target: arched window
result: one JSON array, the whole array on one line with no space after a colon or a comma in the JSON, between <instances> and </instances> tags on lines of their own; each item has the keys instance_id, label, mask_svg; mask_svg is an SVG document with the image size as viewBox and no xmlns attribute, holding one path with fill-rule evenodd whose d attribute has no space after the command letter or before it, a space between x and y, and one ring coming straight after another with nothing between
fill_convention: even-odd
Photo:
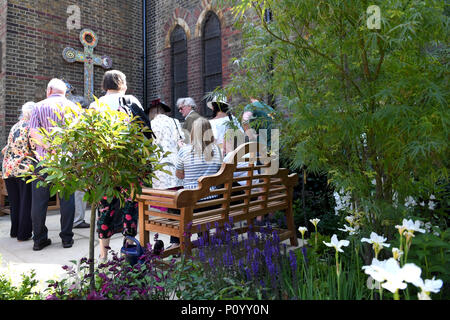
<instances>
[{"instance_id":1,"label":"arched window","mask_svg":"<svg viewBox=\"0 0 450 320\"><path fill-rule=\"evenodd\" d=\"M172 115L178 119L184 119L177 109L176 104L177 99L181 97L187 97L188 95L187 49L187 41L186 34L184 30L181 26L177 25L172 32L170 40L171 42L171 49L172 71Z\"/></svg>"},{"instance_id":2,"label":"arched window","mask_svg":"<svg viewBox=\"0 0 450 320\"><path fill-rule=\"evenodd\" d=\"M221 38L220 22L216 14L212 12L208 12L204 23L202 35L203 35L203 80L204 94L206 94L222 86L222 61ZM203 105L203 115L208 116L212 115L212 111L206 107L206 101Z\"/></svg>"}]
</instances>

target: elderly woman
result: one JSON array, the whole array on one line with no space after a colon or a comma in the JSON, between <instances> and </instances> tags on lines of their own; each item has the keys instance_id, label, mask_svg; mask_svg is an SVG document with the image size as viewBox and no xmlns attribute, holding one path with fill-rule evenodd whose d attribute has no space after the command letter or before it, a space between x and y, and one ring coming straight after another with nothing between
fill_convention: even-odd
<instances>
[{"instance_id":1,"label":"elderly woman","mask_svg":"<svg viewBox=\"0 0 450 320\"><path fill-rule=\"evenodd\" d=\"M8 194L8 199L10 203L10 213L11 223L10 236L20 241L30 240L32 235L31 204L31 183L26 183L24 179L18 176L28 171L28 166L34 162L29 157L33 156L33 151L29 139L29 120L34 106L34 102L28 102L23 105L19 121L11 128L6 146L2 150L3 155L2 174Z\"/></svg>"}]
</instances>

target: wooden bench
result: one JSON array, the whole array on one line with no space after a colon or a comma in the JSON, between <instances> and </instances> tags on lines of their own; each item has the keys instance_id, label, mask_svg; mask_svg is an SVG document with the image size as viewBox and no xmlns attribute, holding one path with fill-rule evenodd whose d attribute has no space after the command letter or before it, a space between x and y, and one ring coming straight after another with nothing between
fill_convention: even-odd
<instances>
[{"instance_id":1,"label":"wooden bench","mask_svg":"<svg viewBox=\"0 0 450 320\"><path fill-rule=\"evenodd\" d=\"M288 169L279 169L277 159L257 156L257 150L263 147L254 142L250 142L239 146L228 161L223 163L220 169L216 174L199 178L198 189L183 189L174 191L146 188L137 197L139 208L139 235L141 245L146 245L150 238L150 232L174 236L180 238L180 245L165 251L163 257L183 251L189 254L191 249L196 244L187 233L208 232L215 226L222 226L232 218L233 224L242 221L247 221L247 226L235 229L240 233L247 232L249 224L257 232L259 227L254 224L255 218L261 216L278 211L284 211L287 223L287 229L276 229L281 241L290 239L290 244L294 246L298 245L293 216L293 188L298 182L297 174L288 174ZM165 207L179 210L180 214L169 213L156 210L149 206ZM217 198L204 201L198 200L214 194ZM197 212L193 211L202 208L207 211ZM239 182L244 182L242 186Z\"/></svg>"},{"instance_id":2,"label":"wooden bench","mask_svg":"<svg viewBox=\"0 0 450 320\"><path fill-rule=\"evenodd\" d=\"M2 216L6 214L10 214L10 209L9 205L6 205L6 199L8 195L5 183L3 178L2 177L2 173L0 170L0 216ZM48 205L48 210L59 210L60 206L60 202L58 197L57 195L53 197L51 197L51 198Z\"/></svg>"}]
</instances>

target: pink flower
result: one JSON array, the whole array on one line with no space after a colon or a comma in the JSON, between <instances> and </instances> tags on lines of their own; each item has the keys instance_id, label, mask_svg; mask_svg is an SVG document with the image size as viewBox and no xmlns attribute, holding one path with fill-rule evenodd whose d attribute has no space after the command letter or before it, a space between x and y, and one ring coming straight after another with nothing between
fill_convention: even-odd
<instances>
[{"instance_id":1,"label":"pink flower","mask_svg":"<svg viewBox=\"0 0 450 320\"><path fill-rule=\"evenodd\" d=\"M101 229L105 231L108 230L108 226L104 224L102 224L101 227Z\"/></svg>"},{"instance_id":2,"label":"pink flower","mask_svg":"<svg viewBox=\"0 0 450 320\"><path fill-rule=\"evenodd\" d=\"M125 215L125 219L129 221L133 219L132 218L131 215L127 214Z\"/></svg>"},{"instance_id":3,"label":"pink flower","mask_svg":"<svg viewBox=\"0 0 450 320\"><path fill-rule=\"evenodd\" d=\"M116 210L112 210L110 213L110 217L112 217L114 215L115 211Z\"/></svg>"}]
</instances>

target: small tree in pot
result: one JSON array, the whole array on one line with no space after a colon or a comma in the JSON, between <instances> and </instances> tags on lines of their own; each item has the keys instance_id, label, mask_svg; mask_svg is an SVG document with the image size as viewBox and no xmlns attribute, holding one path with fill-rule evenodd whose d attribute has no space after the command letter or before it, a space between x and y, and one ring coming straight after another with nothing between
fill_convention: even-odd
<instances>
[{"instance_id":1,"label":"small tree in pot","mask_svg":"<svg viewBox=\"0 0 450 320\"><path fill-rule=\"evenodd\" d=\"M31 166L28 183L36 179L42 180L37 185L50 185L50 192L52 196L59 192L63 194L73 194L77 189L85 192L84 200L91 204L90 245L89 251L91 282L92 290L94 285L94 248L95 220L97 204L105 197L110 200L114 197L119 199L122 207L126 198L133 198L140 193L143 185L151 186L151 180L154 176L154 172L163 168L159 161L163 154L162 150L143 135L143 129L141 123L135 120L131 121L126 113L102 107L97 100L100 111L93 109L88 109L81 112L69 109L64 111L66 115L60 124L54 123L54 128L49 132L41 129L41 134L44 138L42 142L49 147L47 155L35 166L44 168L37 173Z\"/></svg>"}]
</instances>

